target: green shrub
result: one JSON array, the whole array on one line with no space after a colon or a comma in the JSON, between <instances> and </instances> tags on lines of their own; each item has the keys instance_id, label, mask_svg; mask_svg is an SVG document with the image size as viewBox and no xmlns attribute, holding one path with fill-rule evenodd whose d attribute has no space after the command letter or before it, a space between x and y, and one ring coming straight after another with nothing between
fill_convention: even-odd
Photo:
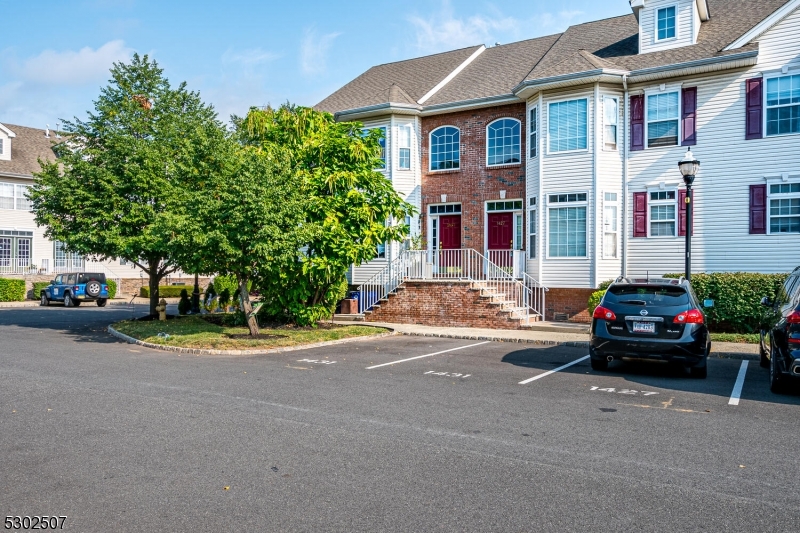
<instances>
[{"instance_id":1,"label":"green shrub","mask_svg":"<svg viewBox=\"0 0 800 533\"><path fill-rule=\"evenodd\" d=\"M601 290L598 290L592 293L588 301L588 311L590 316L592 316L595 309L599 304L606 291L606 288L602 288Z\"/></svg>"},{"instance_id":2,"label":"green shrub","mask_svg":"<svg viewBox=\"0 0 800 533\"><path fill-rule=\"evenodd\" d=\"M191 309L191 302L189 298L188 292L186 289L182 289L180 293L180 300L178 304L178 311L180 315L186 315Z\"/></svg>"},{"instance_id":3,"label":"green shrub","mask_svg":"<svg viewBox=\"0 0 800 533\"><path fill-rule=\"evenodd\" d=\"M107 279L106 283L108 286L109 299L111 299L115 298L117 290L117 285L116 281L109 279Z\"/></svg>"},{"instance_id":4,"label":"green shrub","mask_svg":"<svg viewBox=\"0 0 800 533\"><path fill-rule=\"evenodd\" d=\"M24 301L26 294L26 284L24 280L20 279L12 279L0 278L0 302L5 302Z\"/></svg>"},{"instance_id":5,"label":"green shrub","mask_svg":"<svg viewBox=\"0 0 800 533\"><path fill-rule=\"evenodd\" d=\"M603 282L599 284L598 289L598 290L602 290L604 291L616 280L612 279Z\"/></svg>"},{"instance_id":6,"label":"green shrub","mask_svg":"<svg viewBox=\"0 0 800 533\"><path fill-rule=\"evenodd\" d=\"M33 282L32 296L31 297L32 299L37 300L41 297L41 292L51 283L47 282Z\"/></svg>"},{"instance_id":7,"label":"green shrub","mask_svg":"<svg viewBox=\"0 0 800 533\"><path fill-rule=\"evenodd\" d=\"M213 281L209 283L205 292L204 303L209 303L217 294L217 292L214 284Z\"/></svg>"},{"instance_id":8,"label":"green shrub","mask_svg":"<svg viewBox=\"0 0 800 533\"><path fill-rule=\"evenodd\" d=\"M159 296L162 298L179 297L182 290L187 290L190 286L186 285L182 286L171 286L159 286ZM148 286L144 286L140 288L140 297L145 298L150 298L150 291Z\"/></svg>"},{"instance_id":9,"label":"green shrub","mask_svg":"<svg viewBox=\"0 0 800 533\"><path fill-rule=\"evenodd\" d=\"M722 273L704 273L692 274L691 284L701 304L707 299L714 300L714 307L704 309L711 331L723 333L757 333L765 320L765 308L759 304L763 296L774 300L789 274L767 274L736 272L724 272ZM678 278L684 274L666 274L665 277Z\"/></svg>"},{"instance_id":10,"label":"green shrub","mask_svg":"<svg viewBox=\"0 0 800 533\"><path fill-rule=\"evenodd\" d=\"M222 309L226 310L230 304L231 300L231 291L226 287L220 292L219 297L219 304Z\"/></svg>"}]
</instances>

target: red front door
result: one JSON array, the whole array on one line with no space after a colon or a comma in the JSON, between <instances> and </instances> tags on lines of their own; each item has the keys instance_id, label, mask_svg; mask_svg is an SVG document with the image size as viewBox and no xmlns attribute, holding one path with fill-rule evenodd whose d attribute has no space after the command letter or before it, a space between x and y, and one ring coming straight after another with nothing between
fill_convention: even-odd
<instances>
[{"instance_id":1,"label":"red front door","mask_svg":"<svg viewBox=\"0 0 800 533\"><path fill-rule=\"evenodd\" d=\"M512 267L513 263L513 213L490 213L488 216L488 256L490 261L496 265L502 267L504 270Z\"/></svg>"},{"instance_id":2,"label":"red front door","mask_svg":"<svg viewBox=\"0 0 800 533\"><path fill-rule=\"evenodd\" d=\"M441 249L461 249L461 215L447 215L445 216L440 216L438 221L439 225L440 240L439 247Z\"/></svg>"}]
</instances>

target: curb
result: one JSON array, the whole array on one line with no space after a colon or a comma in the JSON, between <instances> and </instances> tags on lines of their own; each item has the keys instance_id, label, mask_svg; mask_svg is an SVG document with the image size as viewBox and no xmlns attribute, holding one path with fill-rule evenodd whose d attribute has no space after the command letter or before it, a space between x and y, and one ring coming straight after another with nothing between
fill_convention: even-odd
<instances>
[{"instance_id":1,"label":"curb","mask_svg":"<svg viewBox=\"0 0 800 533\"><path fill-rule=\"evenodd\" d=\"M393 336L397 335L397 332L391 331L383 334L370 336L362 336L330 341L325 341L309 344L259 350L221 350L188 348L173 346L160 345L139 340L119 332L109 325L107 329L110 334L115 337L125 341L130 344L134 344L153 349L164 351L190 354L199 356L203 355L226 356L249 356L288 352L341 344L352 342Z\"/></svg>"},{"instance_id":2,"label":"curb","mask_svg":"<svg viewBox=\"0 0 800 533\"><path fill-rule=\"evenodd\" d=\"M14 308L25 308L40 307L40 303L37 299L36 301L12 302L0 302L0 309L7 308L9 309ZM129 307L137 305L147 305L147 302L134 302L132 305L129 300L123 299L114 299L107 302L107 306L125 306ZM175 303L168 301L168 304Z\"/></svg>"}]
</instances>

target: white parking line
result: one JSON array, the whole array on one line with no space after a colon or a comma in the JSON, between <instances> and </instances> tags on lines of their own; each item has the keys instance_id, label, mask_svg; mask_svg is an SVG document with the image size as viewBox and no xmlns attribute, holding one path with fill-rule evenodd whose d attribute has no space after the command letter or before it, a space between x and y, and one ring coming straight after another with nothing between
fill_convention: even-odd
<instances>
[{"instance_id":1,"label":"white parking line","mask_svg":"<svg viewBox=\"0 0 800 533\"><path fill-rule=\"evenodd\" d=\"M731 395L728 405L739 405L739 402L746 374L749 361L747 360L743 360Z\"/></svg>"},{"instance_id":2,"label":"white parking line","mask_svg":"<svg viewBox=\"0 0 800 533\"><path fill-rule=\"evenodd\" d=\"M441 354L458 350L464 349L481 345L488 343L492 341L486 341L478 343L459 347L441 351L429 354L418 356L396 361L372 366L365 369L373 369L381 367L423 358Z\"/></svg>"},{"instance_id":3,"label":"white parking line","mask_svg":"<svg viewBox=\"0 0 800 533\"><path fill-rule=\"evenodd\" d=\"M523 381L519 382L519 384L526 384L531 382L545 377L552 374L560 371L567 368L579 363L589 358L591 356L587 355L583 357L562 366L552 370L543 373Z\"/></svg>"}]
</instances>

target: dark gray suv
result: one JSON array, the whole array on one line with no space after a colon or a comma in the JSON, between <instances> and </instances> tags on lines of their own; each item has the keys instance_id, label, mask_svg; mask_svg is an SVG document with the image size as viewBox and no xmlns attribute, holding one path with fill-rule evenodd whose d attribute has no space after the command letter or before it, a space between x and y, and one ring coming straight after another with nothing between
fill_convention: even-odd
<instances>
[{"instance_id":1,"label":"dark gray suv","mask_svg":"<svg viewBox=\"0 0 800 533\"><path fill-rule=\"evenodd\" d=\"M774 301L764 298L761 303L766 309L764 325L761 331L761 367L769 367L770 387L773 392L784 392L791 381L800 380L800 266L791 273Z\"/></svg>"}]
</instances>

